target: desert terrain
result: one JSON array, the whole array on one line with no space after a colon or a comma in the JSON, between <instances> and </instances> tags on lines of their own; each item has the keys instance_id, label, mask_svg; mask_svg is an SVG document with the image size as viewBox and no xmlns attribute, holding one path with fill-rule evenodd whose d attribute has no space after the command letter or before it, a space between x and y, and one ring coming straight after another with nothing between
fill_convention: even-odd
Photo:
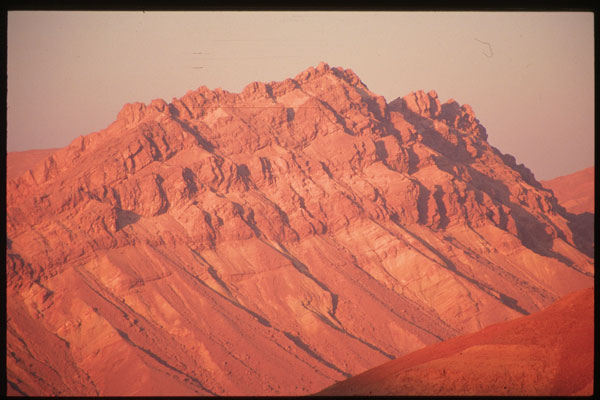
<instances>
[{"instance_id":1,"label":"desert terrain","mask_svg":"<svg viewBox=\"0 0 600 400\"><path fill-rule=\"evenodd\" d=\"M594 292L591 287L568 295L542 311L510 321L492 325L476 333L458 337L424 348L327 388L317 395L343 396L394 395L434 396L439 395L468 396L589 396L593 395L594 345Z\"/></svg>"},{"instance_id":2,"label":"desert terrain","mask_svg":"<svg viewBox=\"0 0 600 400\"><path fill-rule=\"evenodd\" d=\"M450 339L469 334L501 331L505 321L535 321L538 313L568 294L594 286L594 221L579 216L524 165L487 143L487 133L470 106L451 99L441 104L435 91L410 93L389 102L371 91L352 70L320 64L281 82L251 82L239 93L201 87L173 100L126 104L107 128L78 138L64 148L27 159L8 155L6 272L7 278L7 394L32 396L291 395L311 394L384 363L436 344L451 349ZM541 354L517 337L511 342L489 341L465 351L474 368L483 356L498 355L498 369L521 345L533 364L564 353ZM557 384L556 394L583 390L559 370L530 378ZM589 306L577 296L549 308ZM454 347L445 357L464 357ZM578 333L589 335L588 324Z\"/></svg>"}]
</instances>

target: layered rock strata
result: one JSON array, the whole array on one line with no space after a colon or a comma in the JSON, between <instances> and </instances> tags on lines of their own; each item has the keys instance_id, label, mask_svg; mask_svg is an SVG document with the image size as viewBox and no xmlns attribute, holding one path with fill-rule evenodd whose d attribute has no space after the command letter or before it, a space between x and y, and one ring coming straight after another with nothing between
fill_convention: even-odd
<instances>
[{"instance_id":1,"label":"layered rock strata","mask_svg":"<svg viewBox=\"0 0 600 400\"><path fill-rule=\"evenodd\" d=\"M168 103L162 100L125 105L114 122L104 130L80 137L7 183L7 392L31 395L223 395L306 394L427 345L540 310L567 293L593 285L593 231L572 217L523 165L486 143L487 134L470 107L452 100L441 104L435 92L416 92L390 102L371 92L352 71L321 64L283 82L251 83L239 94L202 87Z\"/></svg>"}]
</instances>

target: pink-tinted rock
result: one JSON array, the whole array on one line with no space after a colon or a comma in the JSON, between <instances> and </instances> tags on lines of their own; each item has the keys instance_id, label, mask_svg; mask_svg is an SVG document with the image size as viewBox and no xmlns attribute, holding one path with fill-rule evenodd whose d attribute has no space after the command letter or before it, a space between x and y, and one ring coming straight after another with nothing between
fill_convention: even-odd
<instances>
[{"instance_id":1,"label":"pink-tinted rock","mask_svg":"<svg viewBox=\"0 0 600 400\"><path fill-rule=\"evenodd\" d=\"M308 394L393 358L437 342L542 309L566 293L593 285L593 232L580 227L528 170L490 146L471 108L451 101L440 106L436 92L416 92L387 104L351 71L320 64L282 82L252 83L239 94L201 87L168 104L161 100L125 105L113 124L47 156L7 183L7 280L9 320L11 359L8 365L9 391L31 395L89 395L214 394L225 395ZM55 349L56 358L48 357L45 348Z\"/></svg>"}]
</instances>

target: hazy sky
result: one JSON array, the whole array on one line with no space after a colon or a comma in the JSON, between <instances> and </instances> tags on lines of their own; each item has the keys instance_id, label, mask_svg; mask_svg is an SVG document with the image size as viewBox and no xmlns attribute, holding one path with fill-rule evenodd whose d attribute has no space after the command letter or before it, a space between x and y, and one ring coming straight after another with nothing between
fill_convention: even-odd
<instances>
[{"instance_id":1,"label":"hazy sky","mask_svg":"<svg viewBox=\"0 0 600 400\"><path fill-rule=\"evenodd\" d=\"M79 136L103 129L111 123L124 103L162 98L169 101L203 85L238 92L251 81L280 81L322 61L353 70L373 92L383 95L388 102L416 90L436 90L442 102L452 97L462 104L470 104L488 133L490 143L532 169L539 180L571 173L594 164L594 42L592 13L347 12L8 12L8 100L8 151L63 147Z\"/></svg>"}]
</instances>

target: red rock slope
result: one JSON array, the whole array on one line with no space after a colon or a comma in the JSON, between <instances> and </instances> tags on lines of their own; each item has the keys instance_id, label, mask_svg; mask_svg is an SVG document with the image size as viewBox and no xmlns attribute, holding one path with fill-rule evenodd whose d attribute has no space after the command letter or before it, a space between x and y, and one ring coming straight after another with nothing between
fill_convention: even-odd
<instances>
[{"instance_id":1,"label":"red rock slope","mask_svg":"<svg viewBox=\"0 0 600 400\"><path fill-rule=\"evenodd\" d=\"M7 153L6 168L7 179L12 179L18 177L32 168L39 162L47 158L59 149L45 149L43 150L32 150Z\"/></svg>"},{"instance_id":2,"label":"red rock slope","mask_svg":"<svg viewBox=\"0 0 600 400\"><path fill-rule=\"evenodd\" d=\"M545 396L592 395L594 371L594 292L592 287L566 296L544 310L528 316L490 326L476 333L458 337L427 347L384 364L321 391L316 395L359 396L371 395L464 396L478 395L491 396Z\"/></svg>"},{"instance_id":3,"label":"red rock slope","mask_svg":"<svg viewBox=\"0 0 600 400\"><path fill-rule=\"evenodd\" d=\"M559 177L546 181L541 181L544 187L551 189L561 205L567 209L570 213L578 214L586 212L595 213L594 180L595 167L590 167L583 170L564 176Z\"/></svg>"},{"instance_id":4,"label":"red rock slope","mask_svg":"<svg viewBox=\"0 0 600 400\"><path fill-rule=\"evenodd\" d=\"M77 139L7 184L7 376L9 392L33 395L306 394L424 346L539 310L569 292L593 285L593 238L588 230L581 229L526 167L486 143L486 132L469 106L451 100L441 105L435 93L416 92L388 103L368 89L352 71L321 64L283 82L251 83L239 94L202 87L168 103L161 100L125 105L114 122L104 130Z\"/></svg>"}]
</instances>

